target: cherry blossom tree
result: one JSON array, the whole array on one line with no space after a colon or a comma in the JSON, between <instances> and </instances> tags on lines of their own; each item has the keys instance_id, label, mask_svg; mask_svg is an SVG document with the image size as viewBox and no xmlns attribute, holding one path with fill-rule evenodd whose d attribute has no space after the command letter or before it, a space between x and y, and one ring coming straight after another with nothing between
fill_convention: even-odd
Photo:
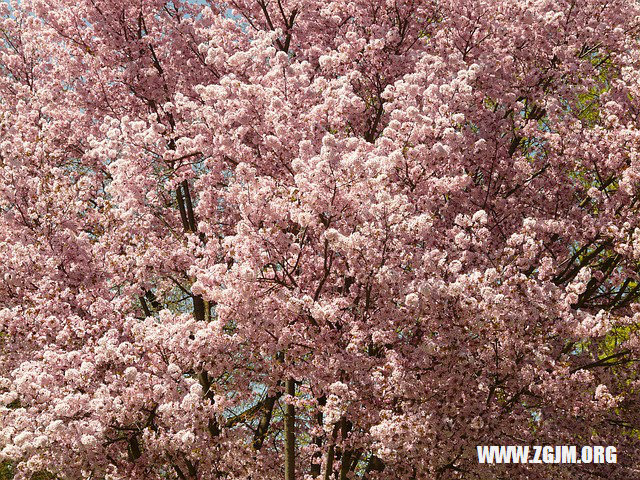
<instances>
[{"instance_id":1,"label":"cherry blossom tree","mask_svg":"<svg viewBox=\"0 0 640 480\"><path fill-rule=\"evenodd\" d=\"M229 0L226 4L177 0L24 0L0 4L0 463L18 479L276 479L295 480L640 478L640 380L637 362L640 357L640 9L635 1L616 0ZM616 445L617 465L481 465L476 459L476 445Z\"/></svg>"}]
</instances>

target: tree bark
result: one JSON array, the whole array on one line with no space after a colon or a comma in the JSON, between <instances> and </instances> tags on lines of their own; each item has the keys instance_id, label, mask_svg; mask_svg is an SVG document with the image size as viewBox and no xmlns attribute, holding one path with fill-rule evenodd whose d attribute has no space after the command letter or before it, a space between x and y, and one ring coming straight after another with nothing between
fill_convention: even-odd
<instances>
[{"instance_id":1,"label":"tree bark","mask_svg":"<svg viewBox=\"0 0 640 480\"><path fill-rule=\"evenodd\" d=\"M281 393L275 393L267 397L264 403L264 411L257 428L254 437L253 445L256 450L260 450L261 449L267 434L270 424L276 400L281 396Z\"/></svg>"},{"instance_id":2,"label":"tree bark","mask_svg":"<svg viewBox=\"0 0 640 480\"><path fill-rule=\"evenodd\" d=\"M319 450L313 454L311 468L310 472L313 477L318 477L321 473L321 469L322 455L320 450L323 444L322 436L314 436L313 443L317 446ZM323 415L322 411L318 411L316 415L316 420L318 425L322 428L323 422ZM318 400L318 405L322 406L326 405L326 396L322 395Z\"/></svg>"},{"instance_id":3,"label":"tree bark","mask_svg":"<svg viewBox=\"0 0 640 480\"><path fill-rule=\"evenodd\" d=\"M285 480L295 480L295 409L293 404L287 404L285 410L284 426L285 448ZM285 390L288 395L295 396L295 382L292 378L288 378L285 383Z\"/></svg>"}]
</instances>

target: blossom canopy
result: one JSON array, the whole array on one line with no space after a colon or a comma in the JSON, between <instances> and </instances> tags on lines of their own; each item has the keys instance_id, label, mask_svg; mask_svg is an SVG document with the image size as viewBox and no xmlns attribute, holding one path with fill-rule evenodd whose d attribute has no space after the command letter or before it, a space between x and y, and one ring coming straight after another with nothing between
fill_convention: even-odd
<instances>
[{"instance_id":1,"label":"blossom canopy","mask_svg":"<svg viewBox=\"0 0 640 480\"><path fill-rule=\"evenodd\" d=\"M16 0L0 5L0 462L15 479L346 480L640 479L640 209L640 3L628 0L235 0L224 2L171 0ZM616 465L479 465L476 445L522 445L616 445Z\"/></svg>"}]
</instances>

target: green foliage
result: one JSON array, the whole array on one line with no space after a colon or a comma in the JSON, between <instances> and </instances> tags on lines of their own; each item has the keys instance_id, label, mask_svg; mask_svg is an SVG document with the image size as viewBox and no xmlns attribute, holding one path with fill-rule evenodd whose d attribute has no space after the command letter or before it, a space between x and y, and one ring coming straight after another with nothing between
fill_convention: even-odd
<instances>
[{"instance_id":1,"label":"green foliage","mask_svg":"<svg viewBox=\"0 0 640 480\"><path fill-rule=\"evenodd\" d=\"M0 464L0 480L10 480L14 478L14 472L13 465L9 462L5 461L1 463Z\"/></svg>"}]
</instances>

